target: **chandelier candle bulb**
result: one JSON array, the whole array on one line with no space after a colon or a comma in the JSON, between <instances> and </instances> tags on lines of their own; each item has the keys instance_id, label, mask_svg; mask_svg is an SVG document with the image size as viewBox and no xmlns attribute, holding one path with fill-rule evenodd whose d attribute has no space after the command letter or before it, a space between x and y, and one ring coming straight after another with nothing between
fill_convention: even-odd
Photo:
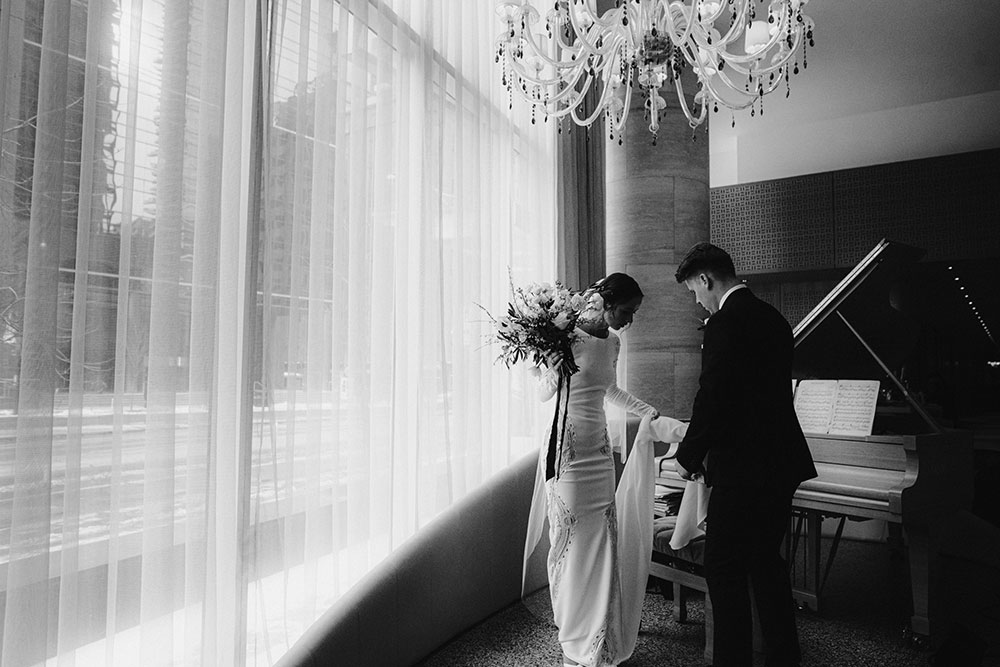
<instances>
[{"instance_id":1,"label":"chandelier candle bulb","mask_svg":"<svg viewBox=\"0 0 1000 667\"><path fill-rule=\"evenodd\" d=\"M755 54L764 48L767 44L771 37L768 22L758 20L751 23L746 29L745 42L745 50L747 55Z\"/></svg>"},{"instance_id":2,"label":"chandelier candle bulb","mask_svg":"<svg viewBox=\"0 0 1000 667\"><path fill-rule=\"evenodd\" d=\"M546 115L560 120L568 116L578 125L587 126L606 115L612 133L620 133L628 117L633 90L647 101L646 107L654 139L658 126L655 118L665 86L672 86L692 130L704 122L709 108L727 107L732 111L751 108L787 77L807 39L810 43L814 23L802 11L808 0L770 0L766 20L756 20L756 0L622 0L598 17L594 0L498 0L496 10L503 27L496 48L504 85L512 96L514 90ZM685 94L681 76L688 67L695 76L696 89ZM586 109L582 103L593 89L598 99L594 109ZM543 19L535 3L549 8Z\"/></svg>"}]
</instances>

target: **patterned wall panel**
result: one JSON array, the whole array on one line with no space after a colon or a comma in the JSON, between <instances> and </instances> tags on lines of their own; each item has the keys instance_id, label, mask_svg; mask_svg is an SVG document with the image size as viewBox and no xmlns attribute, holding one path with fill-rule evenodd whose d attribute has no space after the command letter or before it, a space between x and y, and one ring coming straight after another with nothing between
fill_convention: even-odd
<instances>
[{"instance_id":1,"label":"patterned wall panel","mask_svg":"<svg viewBox=\"0 0 1000 667\"><path fill-rule=\"evenodd\" d=\"M883 237L927 249L926 261L1000 256L1000 151L990 150L833 172L833 196L837 267L852 267Z\"/></svg>"},{"instance_id":2,"label":"patterned wall panel","mask_svg":"<svg viewBox=\"0 0 1000 667\"><path fill-rule=\"evenodd\" d=\"M748 283L755 295L777 308L793 328L818 304L821 299L829 293L838 282L833 279L818 281L809 281L783 280L779 278L767 278L762 280L749 280Z\"/></svg>"},{"instance_id":3,"label":"patterned wall panel","mask_svg":"<svg viewBox=\"0 0 1000 667\"><path fill-rule=\"evenodd\" d=\"M767 181L711 190L711 241L728 250L733 257L738 272L742 274L769 273L806 270L833 265L835 243L833 219L832 181L831 174L818 174L774 181Z\"/></svg>"},{"instance_id":4,"label":"patterned wall panel","mask_svg":"<svg viewBox=\"0 0 1000 667\"><path fill-rule=\"evenodd\" d=\"M1000 148L974 152L711 189L711 240L732 253L738 271L744 274L777 273L853 267L882 237L925 248L927 261L1000 257Z\"/></svg>"},{"instance_id":5,"label":"patterned wall panel","mask_svg":"<svg viewBox=\"0 0 1000 667\"><path fill-rule=\"evenodd\" d=\"M770 281L764 282L748 281L749 286L757 297L773 306L780 311L781 309L781 301L780 284L776 282Z\"/></svg>"}]
</instances>

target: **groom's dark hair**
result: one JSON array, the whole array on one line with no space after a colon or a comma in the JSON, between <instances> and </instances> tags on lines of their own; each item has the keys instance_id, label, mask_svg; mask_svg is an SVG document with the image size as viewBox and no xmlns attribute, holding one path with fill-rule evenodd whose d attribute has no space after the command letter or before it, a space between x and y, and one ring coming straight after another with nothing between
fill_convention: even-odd
<instances>
[{"instance_id":1,"label":"groom's dark hair","mask_svg":"<svg viewBox=\"0 0 1000 667\"><path fill-rule=\"evenodd\" d=\"M732 259L726 251L708 242L703 242L697 244L690 249L679 265L675 273L676 282L682 283L691 277L701 273L709 273L719 279L735 278L736 274Z\"/></svg>"}]
</instances>

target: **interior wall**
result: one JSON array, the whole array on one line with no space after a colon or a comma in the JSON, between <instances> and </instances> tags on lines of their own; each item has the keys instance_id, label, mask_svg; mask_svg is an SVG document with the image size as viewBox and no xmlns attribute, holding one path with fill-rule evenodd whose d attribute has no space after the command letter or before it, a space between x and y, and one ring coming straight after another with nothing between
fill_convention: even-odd
<instances>
[{"instance_id":1,"label":"interior wall","mask_svg":"<svg viewBox=\"0 0 1000 667\"><path fill-rule=\"evenodd\" d=\"M1000 90L986 93L839 118L821 118L812 122L764 123L759 119L737 118L736 133L709 133L710 149L710 187L718 187L784 178L1000 147ZM710 122L730 123L730 116L721 114L712 117Z\"/></svg>"}]
</instances>

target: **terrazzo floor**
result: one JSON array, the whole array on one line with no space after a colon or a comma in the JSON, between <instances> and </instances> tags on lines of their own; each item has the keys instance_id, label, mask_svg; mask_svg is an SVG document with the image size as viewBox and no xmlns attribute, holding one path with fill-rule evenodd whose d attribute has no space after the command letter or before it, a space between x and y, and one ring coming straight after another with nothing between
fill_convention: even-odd
<instances>
[{"instance_id":1,"label":"terrazzo floor","mask_svg":"<svg viewBox=\"0 0 1000 667\"><path fill-rule=\"evenodd\" d=\"M906 562L893 554L883 542L842 542L835 563L825 588L821 613L801 609L796 616L805 667L927 667L931 663L931 653L909 641L907 630L909 615ZM561 666L556 629L552 622L547 588L520 602L513 604L452 641L419 664L423 667L481 666L488 667ZM635 652L623 667L700 667L704 664L704 623L703 600L698 596L688 602L688 622L678 623L671 618L673 601L667 600L652 586L644 601L642 624ZM758 655L754 666L763 665L763 657Z\"/></svg>"}]
</instances>

